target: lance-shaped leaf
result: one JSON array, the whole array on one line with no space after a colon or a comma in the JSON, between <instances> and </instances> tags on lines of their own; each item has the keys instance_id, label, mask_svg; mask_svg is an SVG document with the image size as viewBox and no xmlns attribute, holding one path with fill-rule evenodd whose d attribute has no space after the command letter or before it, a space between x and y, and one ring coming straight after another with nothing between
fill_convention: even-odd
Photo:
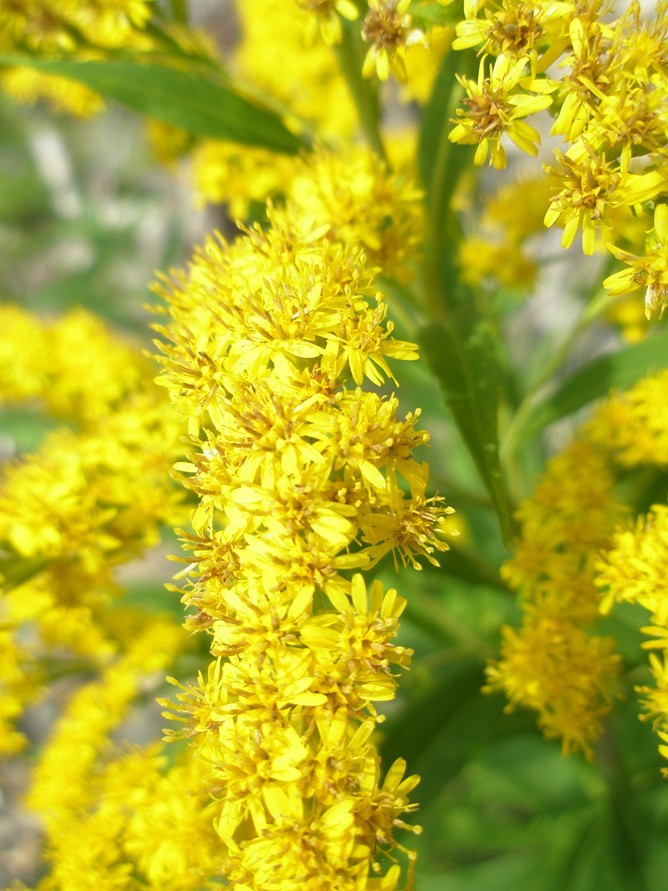
<instances>
[{"instance_id":1,"label":"lance-shaped leaf","mask_svg":"<svg viewBox=\"0 0 668 891\"><path fill-rule=\"evenodd\" d=\"M446 401L465 441L496 511L504 541L510 541L512 524L510 507L501 472L498 447L497 424L499 377L494 344L485 321L467 319L464 324L436 323L424 329L420 337L421 345L442 390Z\"/></svg>"},{"instance_id":2,"label":"lance-shaped leaf","mask_svg":"<svg viewBox=\"0 0 668 891\"><path fill-rule=\"evenodd\" d=\"M662 333L638 343L598 357L565 379L549 397L538 403L528 415L521 429L521 434L526 437L536 434L553 422L567 416L593 401L608 395L617 388L623 389L633 384L645 375L668 367L668 333Z\"/></svg>"},{"instance_id":3,"label":"lance-shaped leaf","mask_svg":"<svg viewBox=\"0 0 668 891\"><path fill-rule=\"evenodd\" d=\"M158 64L145 64L127 60L113 61L82 61L0 56L0 66L28 66L45 73L75 80L105 97L116 101L128 108L200 136L227 140L286 153L295 153L306 144L288 129L277 114L244 96L230 84L225 84L203 75Z\"/></svg>"}]
</instances>

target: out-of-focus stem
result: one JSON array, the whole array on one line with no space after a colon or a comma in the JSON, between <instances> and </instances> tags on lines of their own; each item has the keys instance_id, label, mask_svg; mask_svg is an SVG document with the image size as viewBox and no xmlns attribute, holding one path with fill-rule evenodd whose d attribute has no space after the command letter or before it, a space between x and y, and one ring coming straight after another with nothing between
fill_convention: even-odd
<instances>
[{"instance_id":1,"label":"out-of-focus stem","mask_svg":"<svg viewBox=\"0 0 668 891\"><path fill-rule=\"evenodd\" d=\"M357 110L363 132L371 148L386 162L387 157L380 130L380 107L375 83L362 76L362 65L364 57L364 51L358 23L342 20L342 41L334 49L341 70Z\"/></svg>"}]
</instances>

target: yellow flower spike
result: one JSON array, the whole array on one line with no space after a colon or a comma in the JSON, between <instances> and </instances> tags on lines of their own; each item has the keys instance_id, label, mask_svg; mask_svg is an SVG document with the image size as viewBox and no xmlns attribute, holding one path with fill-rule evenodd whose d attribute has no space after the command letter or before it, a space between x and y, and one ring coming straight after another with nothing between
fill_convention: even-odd
<instances>
[{"instance_id":1,"label":"yellow flower spike","mask_svg":"<svg viewBox=\"0 0 668 891\"><path fill-rule=\"evenodd\" d=\"M133 642L127 652L110 663L99 679L80 688L72 698L49 740L41 752L28 798L28 805L42 815L48 828L57 828L59 822L88 802L92 794L91 781L97 759L109 740L109 735L121 721L134 698L139 695L143 679L152 672L162 672L183 646L179 626L170 622L155 620ZM68 780L63 786L62 778L66 773Z\"/></svg>"},{"instance_id":2,"label":"yellow flower spike","mask_svg":"<svg viewBox=\"0 0 668 891\"><path fill-rule=\"evenodd\" d=\"M582 751L589 756L616 695L620 660L613 650L612 641L588 632L599 612L600 597L594 582L595 572L591 555L608 545L621 511L613 496L614 480L606 453L583 436L552 461L532 497L520 505L521 536L512 559L502 567L502 575L522 594L523 622L519 629L504 627L500 658L488 665L488 689L504 690L511 706L529 706L538 712L538 724L548 738L561 738L564 751Z\"/></svg>"},{"instance_id":3,"label":"yellow flower spike","mask_svg":"<svg viewBox=\"0 0 668 891\"><path fill-rule=\"evenodd\" d=\"M397 683L393 666L408 667L412 651L393 643L405 601L376 581L369 589L356 569L370 566L391 549L415 567L448 547L441 539L443 517L450 512L439 497L426 497L428 469L412 457L413 449L429 438L416 427L419 411L399 420L397 398L362 389L363 381L379 385L393 375L388 362L416 357L416 346L392 339L385 306L358 242L342 245L345 228L318 207L325 191L301 172L299 187L283 209L269 208L270 229L252 229L232 245L210 241L186 274L177 274L162 287L172 313L161 378L183 415L194 414L193 452L178 468L201 502L192 515L196 534L184 537L194 561L183 574L189 585L183 600L195 609L188 627L210 633L213 661L206 676L175 694L182 731L170 735L192 737L197 755L208 767L208 786L215 796L214 823L228 853L223 873L231 883L257 891L280 879L282 891L364 886L371 871L386 883L377 859L399 849L391 834L402 813L412 811L407 794L417 781L391 771L384 786L371 732L379 718L374 704L394 699ZM353 199L373 193L373 179L366 165L357 168ZM326 200L351 194L345 181ZM410 493L398 484L398 474L409 483Z\"/></svg>"},{"instance_id":4,"label":"yellow flower spike","mask_svg":"<svg viewBox=\"0 0 668 891\"><path fill-rule=\"evenodd\" d=\"M662 570L668 555L668 506L655 504L647 515L637 519L635 525L620 528L615 535L610 548L598 559L596 584L602 589L604 607L609 609L611 604L624 601L637 603L649 612L652 625L641 628L642 632L654 638L643 644L644 648L662 653L650 652L649 657L650 668L655 682L654 687L640 686L635 689L643 695L644 719L651 719L661 738L666 738L660 731L668 729L668 604ZM664 757L668 754L665 746L659 746L659 750Z\"/></svg>"},{"instance_id":5,"label":"yellow flower spike","mask_svg":"<svg viewBox=\"0 0 668 891\"><path fill-rule=\"evenodd\" d=\"M503 689L512 705L528 705L539 713L539 724L546 736L561 737L565 751L580 750L590 754L615 697L620 658L612 651L612 641L589 632L598 614L607 614L618 602L629 601L643 605L652 624L641 629L649 638L642 646L656 653L650 661L657 687L641 688L650 717L666 713L666 663L659 657L668 650L668 605L661 573L668 547L668 507L655 505L646 517L617 527L627 510L614 501L615 470L666 463L668 452L668 413L665 396L668 375L667 371L644 378L626 392L603 402L574 443L551 463L532 497L520 506L521 537L512 560L505 564L501 573L522 595L524 620L520 629L504 628L501 657L488 666L488 689ZM656 720L664 728L668 726L661 717Z\"/></svg>"}]
</instances>

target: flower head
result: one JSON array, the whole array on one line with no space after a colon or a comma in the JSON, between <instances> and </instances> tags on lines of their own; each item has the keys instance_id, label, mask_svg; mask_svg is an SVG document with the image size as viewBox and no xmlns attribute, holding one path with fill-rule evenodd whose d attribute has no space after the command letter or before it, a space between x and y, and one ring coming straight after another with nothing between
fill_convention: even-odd
<instances>
[{"instance_id":1,"label":"flower head","mask_svg":"<svg viewBox=\"0 0 668 891\"><path fill-rule=\"evenodd\" d=\"M466 144L478 144L474 160L476 164L482 165L490 154L490 164L499 169L506 167L506 155L500 139L505 134L521 149L531 155L537 155L540 138L538 132L522 119L550 106L552 100L549 95L537 92L541 88L538 82L529 77L525 77L526 57L514 60L506 56L499 56L487 76L485 57L481 60L477 82L469 78L458 76L467 93L464 103L467 110L457 109L454 128L449 135L450 141Z\"/></svg>"},{"instance_id":2,"label":"flower head","mask_svg":"<svg viewBox=\"0 0 668 891\"><path fill-rule=\"evenodd\" d=\"M387 80L391 71L402 83L407 78L404 60L404 52L406 47L423 42L425 37L422 31L415 27L409 9L413 0L369 0L369 10L362 26L362 37L370 46L365 58L363 69L364 76L369 77L375 71L381 81Z\"/></svg>"},{"instance_id":3,"label":"flower head","mask_svg":"<svg viewBox=\"0 0 668 891\"><path fill-rule=\"evenodd\" d=\"M645 288L645 313L648 319L657 311L660 318L668 304L668 206L664 204L657 204L654 214L654 227L648 234L646 241L647 253L643 256L636 255L609 243L608 248L615 257L625 262L627 268L607 277L603 283L612 295L624 294L639 288Z\"/></svg>"}]
</instances>

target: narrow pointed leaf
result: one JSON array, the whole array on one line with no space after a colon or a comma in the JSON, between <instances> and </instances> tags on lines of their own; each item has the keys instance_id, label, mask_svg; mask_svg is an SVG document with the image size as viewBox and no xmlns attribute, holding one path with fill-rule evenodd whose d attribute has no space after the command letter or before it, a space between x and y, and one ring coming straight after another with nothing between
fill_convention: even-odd
<instances>
[{"instance_id":1,"label":"narrow pointed leaf","mask_svg":"<svg viewBox=\"0 0 668 891\"><path fill-rule=\"evenodd\" d=\"M502 477L499 459L497 425L499 374L495 357L494 343L483 320L456 327L443 323L433 324L422 331L420 339L424 352L440 385L446 401L462 434L496 511L504 541L510 541L512 527L511 510Z\"/></svg>"},{"instance_id":2,"label":"narrow pointed leaf","mask_svg":"<svg viewBox=\"0 0 668 891\"><path fill-rule=\"evenodd\" d=\"M606 396L616 388L623 389L633 384L645 375L668 367L668 333L662 333L617 351L600 356L565 379L548 398L536 405L523 426L524 437L534 435L553 422L569 415L593 401Z\"/></svg>"},{"instance_id":3,"label":"narrow pointed leaf","mask_svg":"<svg viewBox=\"0 0 668 891\"><path fill-rule=\"evenodd\" d=\"M296 153L305 144L291 132L275 113L247 99L231 86L198 74L157 64L145 64L132 61L82 61L0 56L0 66L28 66L45 73L73 79L105 97L116 101L130 109L200 136L228 140L285 153Z\"/></svg>"}]
</instances>

